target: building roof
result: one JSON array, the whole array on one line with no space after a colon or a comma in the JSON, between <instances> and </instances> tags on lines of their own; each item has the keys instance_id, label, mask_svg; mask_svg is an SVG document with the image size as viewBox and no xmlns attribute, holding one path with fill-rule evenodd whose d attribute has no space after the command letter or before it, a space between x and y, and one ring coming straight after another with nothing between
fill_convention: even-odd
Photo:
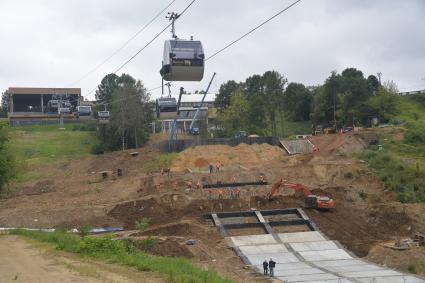
<instances>
[{"instance_id":1,"label":"building roof","mask_svg":"<svg viewBox=\"0 0 425 283\"><path fill-rule=\"evenodd\" d=\"M33 95L48 94L55 95L76 94L81 95L81 88L44 88L24 87L9 87L9 90L8 90L10 94L35 94Z\"/></svg>"},{"instance_id":2,"label":"building roof","mask_svg":"<svg viewBox=\"0 0 425 283\"><path fill-rule=\"evenodd\" d=\"M181 102L201 102L202 98L204 94L185 94L187 95L182 95ZM211 102L215 101L216 94L214 93L208 93L205 98L204 101L207 102Z\"/></svg>"}]
</instances>

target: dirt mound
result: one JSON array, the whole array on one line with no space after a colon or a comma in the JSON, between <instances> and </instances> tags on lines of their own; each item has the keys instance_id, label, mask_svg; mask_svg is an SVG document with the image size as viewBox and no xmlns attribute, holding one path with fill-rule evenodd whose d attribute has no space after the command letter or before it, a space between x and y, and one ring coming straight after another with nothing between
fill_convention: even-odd
<instances>
[{"instance_id":1,"label":"dirt mound","mask_svg":"<svg viewBox=\"0 0 425 283\"><path fill-rule=\"evenodd\" d=\"M319 149L314 155L316 157L326 157L327 159L350 158L352 157L354 153L366 147L366 142L357 135L350 133L346 134L331 134L327 135L315 136L310 138L311 142Z\"/></svg>"},{"instance_id":2,"label":"dirt mound","mask_svg":"<svg viewBox=\"0 0 425 283\"><path fill-rule=\"evenodd\" d=\"M108 212L108 215L124 223L126 228L134 228L135 221L145 217L149 217L155 223L167 222L172 219L175 219L179 217L178 211L180 211L190 203L190 199L186 195L172 194L165 194L160 196L151 196L132 201L131 201L116 205L112 210Z\"/></svg>"},{"instance_id":3,"label":"dirt mound","mask_svg":"<svg viewBox=\"0 0 425 283\"><path fill-rule=\"evenodd\" d=\"M171 166L172 171L183 171L189 168L196 168L203 167L207 169L208 164L215 164L220 161L225 167L231 165L240 165L248 167L256 166L260 163L278 158L278 157L283 155L282 151L279 147L266 144L255 144L253 145L241 144L235 147L231 147L226 145L217 145L199 146L187 149L180 153L178 157L174 161Z\"/></svg>"},{"instance_id":4,"label":"dirt mound","mask_svg":"<svg viewBox=\"0 0 425 283\"><path fill-rule=\"evenodd\" d=\"M32 186L26 186L19 188L15 189L9 197L13 197L25 195L28 196L36 195L40 195L45 193L54 192L56 191L53 181L49 180L45 180L47 181L41 181Z\"/></svg>"}]
</instances>

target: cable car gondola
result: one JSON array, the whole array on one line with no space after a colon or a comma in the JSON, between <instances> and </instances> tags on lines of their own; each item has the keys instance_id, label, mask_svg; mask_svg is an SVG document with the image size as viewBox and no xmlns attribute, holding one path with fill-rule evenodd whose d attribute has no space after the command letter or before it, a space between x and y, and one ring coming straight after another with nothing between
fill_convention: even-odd
<instances>
[{"instance_id":1,"label":"cable car gondola","mask_svg":"<svg viewBox=\"0 0 425 283\"><path fill-rule=\"evenodd\" d=\"M161 97L157 99L156 100L156 107L157 117L159 118L160 113L165 112L176 112L177 110L177 103L175 98L173 97Z\"/></svg>"},{"instance_id":2,"label":"cable car gondola","mask_svg":"<svg viewBox=\"0 0 425 283\"><path fill-rule=\"evenodd\" d=\"M110 115L109 111L98 111L98 120L99 124L107 124L109 123L109 119Z\"/></svg>"},{"instance_id":3,"label":"cable car gondola","mask_svg":"<svg viewBox=\"0 0 425 283\"><path fill-rule=\"evenodd\" d=\"M166 40L164 45L163 64L160 73L163 79L167 81L201 81L204 74L204 61L205 57L201 41L187 40L179 39L175 38L175 39Z\"/></svg>"}]
</instances>

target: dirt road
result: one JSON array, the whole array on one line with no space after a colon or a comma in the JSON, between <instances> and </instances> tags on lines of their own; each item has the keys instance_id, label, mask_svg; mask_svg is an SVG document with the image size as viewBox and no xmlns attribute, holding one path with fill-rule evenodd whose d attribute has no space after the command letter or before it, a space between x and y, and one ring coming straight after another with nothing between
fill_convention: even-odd
<instances>
[{"instance_id":1,"label":"dirt road","mask_svg":"<svg viewBox=\"0 0 425 283\"><path fill-rule=\"evenodd\" d=\"M135 282L141 282L139 276L134 271L118 266L114 266L101 263L88 262L71 256L67 257L60 255L51 254L34 247L23 239L16 236L0 236L0 257L1 261L0 268L0 280L2 283L17 282L46 283L69 282L80 282L87 283L110 282L120 283ZM162 282L162 280L151 275L147 277L140 272L143 282Z\"/></svg>"}]
</instances>

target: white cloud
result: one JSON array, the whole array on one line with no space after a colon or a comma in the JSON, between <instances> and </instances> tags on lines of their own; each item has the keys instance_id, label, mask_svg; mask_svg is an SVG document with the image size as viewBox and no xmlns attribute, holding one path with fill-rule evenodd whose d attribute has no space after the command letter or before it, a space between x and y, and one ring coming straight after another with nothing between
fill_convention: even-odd
<instances>
[{"instance_id":1,"label":"white cloud","mask_svg":"<svg viewBox=\"0 0 425 283\"><path fill-rule=\"evenodd\" d=\"M367 75L382 71L384 80L391 79L396 81L403 90L414 89L425 85L421 78L425 77L425 2L420 0L402 1L304 0L297 5L207 63L205 77L202 82L175 82L174 87L175 92L181 85L190 90L205 88L212 73L218 72L217 80L212 89L217 89L220 83L232 79L240 81L251 75L273 69L281 72L291 80L309 85L322 83L332 70L342 71L345 67L357 67ZM119 2L110 0L105 1L83 0L70 1L36 0L1 0L0 5L0 40L0 90L12 86L42 86L62 87L72 83L100 63L167 4L170 0L152 1L124 0ZM193 36L202 40L208 56L282 8L289 5L292 1L218 0L198 0L177 23L177 34L182 37ZM169 35L169 31L157 40L122 70L143 81L147 88L157 87L161 82L159 71L161 63L163 42ZM101 68L76 85L86 93L94 88L105 74L112 72L140 48L169 22L162 16L126 48ZM190 0L177 0L170 10L181 11ZM153 95L158 96L161 91L156 91Z\"/></svg>"}]
</instances>

